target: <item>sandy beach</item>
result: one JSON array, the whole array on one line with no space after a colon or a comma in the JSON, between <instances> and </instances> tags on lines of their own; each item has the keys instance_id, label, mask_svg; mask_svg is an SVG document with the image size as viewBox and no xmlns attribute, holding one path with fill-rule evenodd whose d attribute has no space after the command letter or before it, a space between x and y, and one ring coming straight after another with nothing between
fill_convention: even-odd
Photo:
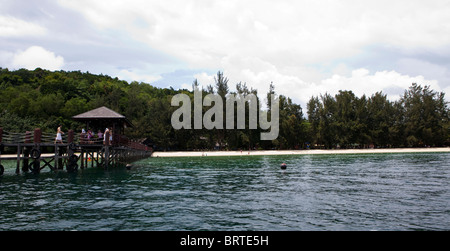
<instances>
[{"instance_id":1,"label":"sandy beach","mask_svg":"<svg viewBox=\"0 0 450 251\"><path fill-rule=\"evenodd\" d=\"M353 149L331 150L282 150L260 151L206 151L176 152L154 152L152 157L207 157L230 156L259 156L282 155L307 155L330 154L368 154L391 153L430 153L435 152L450 153L450 147L444 148L403 148L381 149Z\"/></svg>"},{"instance_id":2,"label":"sandy beach","mask_svg":"<svg viewBox=\"0 0 450 251\"><path fill-rule=\"evenodd\" d=\"M450 147L443 147L441 148L402 148L380 149L352 149L330 150L278 150L256 151L190 151L168 152L154 152L151 157L204 157L237 156L260 156L283 155L304 155L347 154L369 154L392 153L450 153ZM3 159L16 159L18 155L14 154L0 154ZM45 157L51 157L55 155L53 154L41 154Z\"/></svg>"}]
</instances>

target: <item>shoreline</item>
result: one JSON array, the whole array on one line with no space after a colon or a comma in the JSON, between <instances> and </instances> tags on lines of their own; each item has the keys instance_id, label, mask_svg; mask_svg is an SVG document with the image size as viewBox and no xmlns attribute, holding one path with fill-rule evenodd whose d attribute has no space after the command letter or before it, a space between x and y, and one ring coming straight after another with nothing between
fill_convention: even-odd
<instances>
[{"instance_id":1,"label":"shoreline","mask_svg":"<svg viewBox=\"0 0 450 251\"><path fill-rule=\"evenodd\" d=\"M273 150L251 151L189 151L167 152L154 152L151 157L161 157L165 158L182 157L221 157L244 156L263 156L286 155L322 155L353 154L370 154L393 153L450 153L450 147L444 147L440 148L402 148L380 149L349 149L327 150Z\"/></svg>"},{"instance_id":2,"label":"shoreline","mask_svg":"<svg viewBox=\"0 0 450 251\"><path fill-rule=\"evenodd\" d=\"M183 157L222 157L245 156L268 156L291 155L329 155L352 154L384 154L407 153L450 153L450 147L437 147L435 148L396 148L374 149L337 149L325 150L321 149L307 150L269 150L235 151L184 151L162 152L153 152L152 157L170 158ZM0 154L3 160L11 159L14 160L17 158L17 154ZM55 154L42 154L42 156L49 157L53 156Z\"/></svg>"}]
</instances>

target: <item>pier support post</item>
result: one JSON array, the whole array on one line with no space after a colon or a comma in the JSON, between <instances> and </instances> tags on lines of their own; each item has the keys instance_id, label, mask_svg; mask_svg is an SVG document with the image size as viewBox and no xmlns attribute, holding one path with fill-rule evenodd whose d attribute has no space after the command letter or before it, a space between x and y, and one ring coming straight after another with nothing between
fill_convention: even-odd
<instances>
[{"instance_id":1,"label":"pier support post","mask_svg":"<svg viewBox=\"0 0 450 251\"><path fill-rule=\"evenodd\" d=\"M63 161L63 157L61 157L65 154L65 150L67 150L63 147L58 147L58 166L59 170L63 170L64 168Z\"/></svg>"},{"instance_id":2,"label":"pier support post","mask_svg":"<svg viewBox=\"0 0 450 251\"><path fill-rule=\"evenodd\" d=\"M106 170L109 166L110 156L110 148L109 146L105 146L105 153L103 154L105 154L104 158L105 157L104 167Z\"/></svg>"},{"instance_id":3,"label":"pier support post","mask_svg":"<svg viewBox=\"0 0 450 251\"><path fill-rule=\"evenodd\" d=\"M23 158L24 156L22 167L22 172L24 172L24 173L29 171L29 159L28 159L30 155L30 149L28 147L24 147L23 152Z\"/></svg>"},{"instance_id":4,"label":"pier support post","mask_svg":"<svg viewBox=\"0 0 450 251\"><path fill-rule=\"evenodd\" d=\"M18 144L17 147L17 161L16 174L20 174L20 164L21 148L21 144Z\"/></svg>"},{"instance_id":5,"label":"pier support post","mask_svg":"<svg viewBox=\"0 0 450 251\"><path fill-rule=\"evenodd\" d=\"M78 156L75 155L76 147L74 141L74 132L71 128L68 132L68 144L66 152L67 152L68 159L66 163L66 170L69 172L73 172L77 170L78 168L78 163L77 165L78 160Z\"/></svg>"},{"instance_id":6,"label":"pier support post","mask_svg":"<svg viewBox=\"0 0 450 251\"><path fill-rule=\"evenodd\" d=\"M60 168L59 165L59 160L58 162L59 158L58 159L59 155L59 148L57 144L58 143L55 143L54 156L55 166L55 170L58 170Z\"/></svg>"},{"instance_id":7,"label":"pier support post","mask_svg":"<svg viewBox=\"0 0 450 251\"><path fill-rule=\"evenodd\" d=\"M89 150L88 148L85 152L85 158L84 159L85 163L84 164L86 168L88 168L88 164L89 154Z\"/></svg>"},{"instance_id":8,"label":"pier support post","mask_svg":"<svg viewBox=\"0 0 450 251\"><path fill-rule=\"evenodd\" d=\"M80 160L81 164L80 168L83 169L84 169L84 149L82 146L81 151Z\"/></svg>"},{"instance_id":9,"label":"pier support post","mask_svg":"<svg viewBox=\"0 0 450 251\"><path fill-rule=\"evenodd\" d=\"M26 131L25 133L25 137L24 141L25 145L22 147L23 146L19 146L17 147L22 149L19 150L18 148L17 156L17 163L16 174L20 174L20 168L19 166L20 158L23 157L22 166L22 172L26 173L27 172L29 171L29 159L31 148L30 146L27 146L27 144L32 144L31 140L33 136L31 131Z\"/></svg>"},{"instance_id":10,"label":"pier support post","mask_svg":"<svg viewBox=\"0 0 450 251\"><path fill-rule=\"evenodd\" d=\"M4 167L1 164L1 156L3 149L2 140L3 132L3 128L0 128L0 176L2 176L4 171Z\"/></svg>"},{"instance_id":11,"label":"pier support post","mask_svg":"<svg viewBox=\"0 0 450 251\"><path fill-rule=\"evenodd\" d=\"M40 150L41 139L42 133L40 128L36 128L34 131L33 141L34 141L34 149L33 149L32 148L32 153L36 149L38 153L38 156L32 155L31 157L34 159L32 171L35 173L39 173L40 171L41 166L40 165L40 160L41 154Z\"/></svg>"},{"instance_id":12,"label":"pier support post","mask_svg":"<svg viewBox=\"0 0 450 251\"><path fill-rule=\"evenodd\" d=\"M105 169L109 167L110 155L110 133L108 130L105 134L105 142L104 140L105 148L105 161L104 165Z\"/></svg>"}]
</instances>

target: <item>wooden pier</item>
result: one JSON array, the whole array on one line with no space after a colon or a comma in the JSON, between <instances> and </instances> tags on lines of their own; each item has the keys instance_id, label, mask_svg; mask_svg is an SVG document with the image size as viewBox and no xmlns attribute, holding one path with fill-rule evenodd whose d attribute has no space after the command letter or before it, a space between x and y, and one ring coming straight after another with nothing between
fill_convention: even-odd
<instances>
[{"instance_id":1,"label":"wooden pier","mask_svg":"<svg viewBox=\"0 0 450 251\"><path fill-rule=\"evenodd\" d=\"M89 166L108 168L112 166L122 165L126 165L141 159L150 157L152 153L150 148L142 144L130 140L123 135L125 127L133 127L132 123L124 116L106 107L101 107L73 117L74 120L86 123L86 129L91 128L97 128L102 136L91 134L90 131L75 134L73 130L69 130L66 134L62 134L62 141L56 139L56 134L43 134L40 128L36 129L32 132L18 133L5 132L0 127L0 176L5 171L1 163L2 160L17 160L16 173L27 172L39 173L43 169L48 167L52 170L61 170L65 168L68 172L76 172L79 168L83 169ZM16 154L10 155L1 155L5 148L16 150ZM100 132L100 128L106 128L104 135Z\"/></svg>"},{"instance_id":2,"label":"wooden pier","mask_svg":"<svg viewBox=\"0 0 450 251\"><path fill-rule=\"evenodd\" d=\"M0 176L5 171L1 163L2 160L17 160L16 173L27 172L38 173L42 170L47 167L54 171L66 169L69 172L74 172L80 169L91 167L98 167L107 168L120 165L124 166L138 160L150 157L152 152L147 146L131 141L121 135L113 135L113 139L111 143L108 131L104 139L86 139L83 134L76 135L71 129L63 139L63 143L55 143L55 135L43 135L40 129L36 129L32 132L21 133L23 134L5 132L0 127ZM16 149L16 154L2 155L6 148Z\"/></svg>"}]
</instances>

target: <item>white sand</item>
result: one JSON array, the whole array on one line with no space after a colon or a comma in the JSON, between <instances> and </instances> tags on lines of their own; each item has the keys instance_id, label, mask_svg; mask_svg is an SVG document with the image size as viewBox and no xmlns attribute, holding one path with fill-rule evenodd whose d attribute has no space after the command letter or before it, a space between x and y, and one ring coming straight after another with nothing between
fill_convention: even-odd
<instances>
[{"instance_id":1,"label":"white sand","mask_svg":"<svg viewBox=\"0 0 450 251\"><path fill-rule=\"evenodd\" d=\"M356 149L334 150L285 150L279 151L277 150L269 151L210 151L172 152L154 152L152 157L199 157L228 156L257 156L280 155L306 155L329 154L365 154L388 153L419 153L442 152L450 153L450 146L445 148L404 148L382 149Z\"/></svg>"},{"instance_id":2,"label":"white sand","mask_svg":"<svg viewBox=\"0 0 450 251\"><path fill-rule=\"evenodd\" d=\"M442 148L402 148L380 149L354 149L332 150L282 150L260 151L198 151L172 152L154 152L152 157L206 157L229 156L258 156L281 155L304 155L333 154L366 154L389 153L430 153L434 152L439 153L450 153L450 147L446 147ZM1 157L5 158L9 158L13 159L17 157L17 154L5 155L1 155ZM52 156L55 154L42 154L42 156Z\"/></svg>"}]
</instances>

